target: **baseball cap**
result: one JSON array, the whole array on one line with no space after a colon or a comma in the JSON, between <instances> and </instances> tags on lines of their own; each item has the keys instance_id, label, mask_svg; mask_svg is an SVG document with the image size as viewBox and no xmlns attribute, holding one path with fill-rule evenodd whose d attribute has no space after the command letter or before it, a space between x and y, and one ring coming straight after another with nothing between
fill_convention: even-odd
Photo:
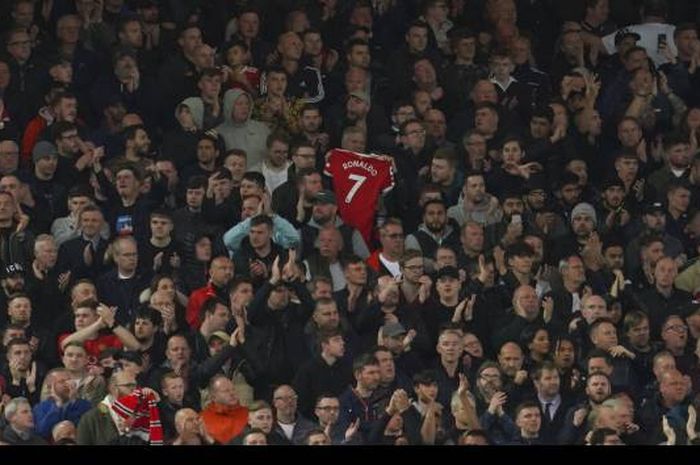
<instances>
[{"instance_id":1,"label":"baseball cap","mask_svg":"<svg viewBox=\"0 0 700 465\"><path fill-rule=\"evenodd\" d=\"M390 323L386 323L382 328L382 332L384 336L389 337L396 337L407 333L407 331L401 323L397 322L392 322Z\"/></svg>"},{"instance_id":2,"label":"baseball cap","mask_svg":"<svg viewBox=\"0 0 700 465\"><path fill-rule=\"evenodd\" d=\"M215 331L208 337L207 342L209 345L215 337L225 342L229 340L230 339L230 335L223 331Z\"/></svg>"},{"instance_id":3,"label":"baseball cap","mask_svg":"<svg viewBox=\"0 0 700 465\"><path fill-rule=\"evenodd\" d=\"M32 153L32 161L35 163L40 160L46 157L54 156L58 155L57 149L55 145L47 141L39 141L34 147Z\"/></svg>"},{"instance_id":4,"label":"baseball cap","mask_svg":"<svg viewBox=\"0 0 700 465\"><path fill-rule=\"evenodd\" d=\"M349 97L354 97L364 101L368 103L370 102L370 98L368 94L366 92L362 91L354 91L349 94Z\"/></svg>"},{"instance_id":5,"label":"baseball cap","mask_svg":"<svg viewBox=\"0 0 700 465\"><path fill-rule=\"evenodd\" d=\"M314 203L333 204L337 204L337 200L335 195L333 191L327 190L322 190L315 194L313 201Z\"/></svg>"},{"instance_id":6,"label":"baseball cap","mask_svg":"<svg viewBox=\"0 0 700 465\"><path fill-rule=\"evenodd\" d=\"M603 191L606 190L611 187L622 187L624 190L624 184L620 178L616 176L614 176L605 180L601 186Z\"/></svg>"},{"instance_id":7,"label":"baseball cap","mask_svg":"<svg viewBox=\"0 0 700 465\"><path fill-rule=\"evenodd\" d=\"M630 29L620 29L616 34L614 40L614 45L617 46L623 40L627 37L633 37L636 43L638 41L642 38L639 34L629 30Z\"/></svg>"},{"instance_id":8,"label":"baseball cap","mask_svg":"<svg viewBox=\"0 0 700 465\"><path fill-rule=\"evenodd\" d=\"M656 213L663 212L661 213L665 212L664 205L660 202L652 202L654 203L649 203L645 205L643 209L643 213L646 214L652 215Z\"/></svg>"},{"instance_id":9,"label":"baseball cap","mask_svg":"<svg viewBox=\"0 0 700 465\"><path fill-rule=\"evenodd\" d=\"M18 274L23 276L25 271L23 266L19 263L13 263L6 265L2 271L2 279L5 279L13 275L17 275Z\"/></svg>"}]
</instances>

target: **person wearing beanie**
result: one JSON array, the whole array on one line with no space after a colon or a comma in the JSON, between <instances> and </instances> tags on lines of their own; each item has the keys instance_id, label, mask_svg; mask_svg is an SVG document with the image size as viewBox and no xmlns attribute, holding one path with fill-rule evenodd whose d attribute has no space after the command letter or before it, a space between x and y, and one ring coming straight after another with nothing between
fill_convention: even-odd
<instances>
[{"instance_id":1,"label":"person wearing beanie","mask_svg":"<svg viewBox=\"0 0 700 465\"><path fill-rule=\"evenodd\" d=\"M561 259L575 255L579 255L583 260L586 267L592 271L597 271L602 266L603 260L600 248L600 240L597 232L598 220L594 207L590 204L585 202L581 202L574 206L571 212L569 220L571 227L568 234L555 244L553 257L555 261L553 264L558 265Z\"/></svg>"},{"instance_id":2,"label":"person wearing beanie","mask_svg":"<svg viewBox=\"0 0 700 465\"><path fill-rule=\"evenodd\" d=\"M27 180L32 197L35 201L34 212L40 212L40 224L36 224L39 217L34 218L33 231L38 232L48 232L52 219L63 216L67 214L67 203L68 187L57 180L56 175L58 164L58 151L55 145L46 141L40 141L34 147L32 154L33 169Z\"/></svg>"},{"instance_id":3,"label":"person wearing beanie","mask_svg":"<svg viewBox=\"0 0 700 465\"><path fill-rule=\"evenodd\" d=\"M572 209L570 221L572 225L572 230L576 224L580 224L584 221L581 217L588 217L588 219L592 220L594 228L597 225L597 215L594 208L591 204L585 202L581 202ZM584 229L579 229L582 231ZM576 233L576 230L573 231Z\"/></svg>"}]
</instances>

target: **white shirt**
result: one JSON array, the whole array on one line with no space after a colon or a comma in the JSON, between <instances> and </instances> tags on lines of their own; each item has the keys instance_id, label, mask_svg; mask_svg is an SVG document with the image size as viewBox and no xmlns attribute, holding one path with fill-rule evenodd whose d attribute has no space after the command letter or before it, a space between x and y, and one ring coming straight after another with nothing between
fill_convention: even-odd
<instances>
[{"instance_id":1,"label":"white shirt","mask_svg":"<svg viewBox=\"0 0 700 465\"><path fill-rule=\"evenodd\" d=\"M572 305L571 310L572 314L577 312L581 310L581 299L578 292L572 294Z\"/></svg>"},{"instance_id":2,"label":"white shirt","mask_svg":"<svg viewBox=\"0 0 700 465\"><path fill-rule=\"evenodd\" d=\"M286 162L283 168L282 167L279 171L271 169L264 161L261 165L261 172L265 178L267 189L271 193L281 185L288 181L288 169L290 165L290 162Z\"/></svg>"},{"instance_id":3,"label":"white shirt","mask_svg":"<svg viewBox=\"0 0 700 465\"><path fill-rule=\"evenodd\" d=\"M538 394L538 399L541 405L542 413L543 411L543 416L547 414L546 404L549 403L550 405L550 413L551 417L549 418L550 422L555 416L558 409L561 405L561 395L558 394L553 400L547 401L543 399Z\"/></svg>"},{"instance_id":4,"label":"white shirt","mask_svg":"<svg viewBox=\"0 0 700 465\"><path fill-rule=\"evenodd\" d=\"M393 262L384 257L382 253L379 254L379 259L383 265L384 265L394 278L398 277L401 273L400 271L400 267L398 262Z\"/></svg>"},{"instance_id":5,"label":"white shirt","mask_svg":"<svg viewBox=\"0 0 700 465\"><path fill-rule=\"evenodd\" d=\"M516 82L518 81L511 76L510 75L508 80L504 85L494 77L493 76L490 80L493 84L497 86L504 92L506 92L512 83Z\"/></svg>"},{"instance_id":6,"label":"white shirt","mask_svg":"<svg viewBox=\"0 0 700 465\"><path fill-rule=\"evenodd\" d=\"M342 266L341 266L340 262L336 262L329 265L329 269L331 276L333 284L333 291L335 292L344 289L347 285Z\"/></svg>"},{"instance_id":7,"label":"white shirt","mask_svg":"<svg viewBox=\"0 0 700 465\"><path fill-rule=\"evenodd\" d=\"M674 39L675 25L656 23L647 23L628 26L624 29L636 33L640 35L640 39L637 43L637 45L646 49L648 55L657 67L668 62L667 58L658 52L658 38L660 34L666 34L666 42L669 49L673 56L677 56L678 52ZM617 31L602 38L602 42L609 55L616 54L615 39Z\"/></svg>"},{"instance_id":8,"label":"white shirt","mask_svg":"<svg viewBox=\"0 0 700 465\"><path fill-rule=\"evenodd\" d=\"M296 423L290 424L286 424L278 422L278 424L283 431L285 435L286 438L291 441Z\"/></svg>"},{"instance_id":9,"label":"white shirt","mask_svg":"<svg viewBox=\"0 0 700 465\"><path fill-rule=\"evenodd\" d=\"M672 173L676 178L680 178L686 173L687 169L681 169L679 170L677 169L672 168L670 169Z\"/></svg>"}]
</instances>

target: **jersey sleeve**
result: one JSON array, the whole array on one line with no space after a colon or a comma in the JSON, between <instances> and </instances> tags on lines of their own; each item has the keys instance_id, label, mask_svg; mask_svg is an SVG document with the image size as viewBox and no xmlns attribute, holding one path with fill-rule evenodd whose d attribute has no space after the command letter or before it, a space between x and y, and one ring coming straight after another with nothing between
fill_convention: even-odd
<instances>
[{"instance_id":1,"label":"jersey sleeve","mask_svg":"<svg viewBox=\"0 0 700 465\"><path fill-rule=\"evenodd\" d=\"M326 161L324 167L324 174L330 177L334 177L334 164L337 153L335 149L328 151L326 158Z\"/></svg>"},{"instance_id":2,"label":"jersey sleeve","mask_svg":"<svg viewBox=\"0 0 700 465\"><path fill-rule=\"evenodd\" d=\"M394 188L395 184L395 180L393 166L390 161L386 161L387 169L385 170L386 174L382 180L382 184L380 186L382 194L386 194Z\"/></svg>"}]
</instances>

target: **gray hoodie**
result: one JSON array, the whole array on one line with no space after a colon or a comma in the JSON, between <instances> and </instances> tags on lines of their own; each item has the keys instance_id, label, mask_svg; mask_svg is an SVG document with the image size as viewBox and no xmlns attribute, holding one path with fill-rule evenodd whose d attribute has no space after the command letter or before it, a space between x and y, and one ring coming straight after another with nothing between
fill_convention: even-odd
<instances>
[{"instance_id":1,"label":"gray hoodie","mask_svg":"<svg viewBox=\"0 0 700 465\"><path fill-rule=\"evenodd\" d=\"M223 107L225 121L215 128L218 133L224 140L227 151L233 149L240 149L245 151L247 155L247 166L251 167L261 163L266 154L266 140L271 131L264 123L251 119L251 115L253 110L253 102L251 96L241 89L232 89L225 92ZM232 112L235 102L241 95L245 95L250 100L250 112L246 121L242 123L234 123L232 119Z\"/></svg>"},{"instance_id":2,"label":"gray hoodie","mask_svg":"<svg viewBox=\"0 0 700 465\"><path fill-rule=\"evenodd\" d=\"M198 97L188 97L181 102L180 105L184 105L188 107L192 116L194 122L198 130L201 130L203 125L204 111L204 105L202 99ZM177 118L178 111L176 107L175 117Z\"/></svg>"},{"instance_id":3,"label":"gray hoodie","mask_svg":"<svg viewBox=\"0 0 700 465\"><path fill-rule=\"evenodd\" d=\"M447 216L456 220L460 227L469 221L474 221L485 226L497 223L502 219L503 212L497 200L490 194L486 193L482 202L467 210L464 204L464 199L462 196L457 205L450 207L447 212Z\"/></svg>"}]
</instances>

